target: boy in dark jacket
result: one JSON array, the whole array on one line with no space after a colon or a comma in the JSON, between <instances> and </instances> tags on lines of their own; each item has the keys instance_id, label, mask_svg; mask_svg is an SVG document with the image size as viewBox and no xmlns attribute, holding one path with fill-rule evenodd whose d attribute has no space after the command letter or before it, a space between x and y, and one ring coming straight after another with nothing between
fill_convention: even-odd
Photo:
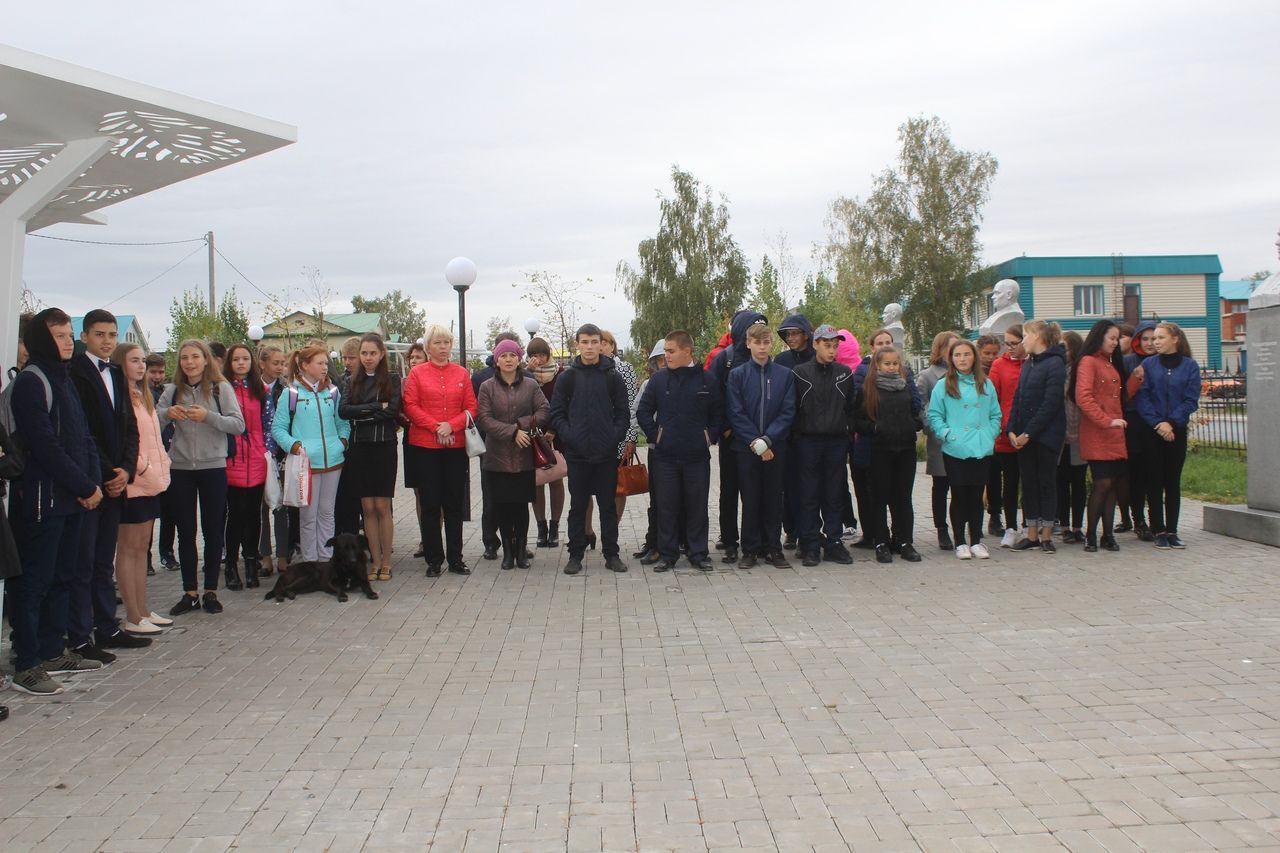
<instances>
[{"instance_id":1,"label":"boy in dark jacket","mask_svg":"<svg viewBox=\"0 0 1280 853\"><path fill-rule=\"evenodd\" d=\"M737 562L739 542L738 509L740 496L740 487L736 454L728 440L732 433L732 427L726 417L719 444L719 526L720 540L716 546L723 551L722 563L733 564ZM746 337L749 328L768 323L763 313L743 309L735 314L731 321L730 344L721 350L710 362L710 370L717 380L722 401L727 401L727 383L732 369L750 360Z\"/></svg>"},{"instance_id":2,"label":"boy in dark jacket","mask_svg":"<svg viewBox=\"0 0 1280 853\"><path fill-rule=\"evenodd\" d=\"M799 365L811 362L815 355L812 325L805 315L797 313L786 317L777 331L787 348L774 359L776 364L793 370ZM787 466L784 475L783 513L784 549L789 550L796 548L799 535L800 524L797 518L802 499L798 465L792 464ZM794 433L789 440L789 450L795 451Z\"/></svg>"},{"instance_id":3,"label":"boy in dark jacket","mask_svg":"<svg viewBox=\"0 0 1280 853\"><path fill-rule=\"evenodd\" d=\"M813 333L815 358L795 367L796 416L791 433L791 444L797 457L790 467L797 472L798 494L790 497L795 507L802 560L805 566L817 566L823 558L839 564L851 564L853 559L841 542L843 498L846 492L845 466L854 412L852 369L835 361L838 345L845 337L829 325L822 325Z\"/></svg>"},{"instance_id":4,"label":"boy in dark jacket","mask_svg":"<svg viewBox=\"0 0 1280 853\"><path fill-rule=\"evenodd\" d=\"M579 353L569 369L557 381L550 408L551 426L564 447L570 497L568 557L563 573L574 575L581 572L586 543L585 521L588 502L593 496L599 506L602 546L606 569L624 573L628 568L620 557L618 541L618 521L615 502L617 479L617 447L623 441L630 426L630 411L626 387L611 358L601 355L601 330L592 323L578 328L575 339Z\"/></svg>"},{"instance_id":5,"label":"boy in dark jacket","mask_svg":"<svg viewBox=\"0 0 1280 853\"><path fill-rule=\"evenodd\" d=\"M61 694L63 687L50 676L102 668L102 663L65 650L69 589L77 564L81 525L85 512L94 510L104 498L99 483L102 474L96 448L67 369L75 347L69 316L57 308L42 310L29 322L24 339L30 355L28 368L15 376L11 402L16 434L26 452L24 475L13 484L14 531L22 563L22 577L16 580L10 598L16 668L14 688L35 695Z\"/></svg>"},{"instance_id":6,"label":"boy in dark jacket","mask_svg":"<svg viewBox=\"0 0 1280 853\"><path fill-rule=\"evenodd\" d=\"M709 447L718 439L722 418L719 390L715 381L693 358L693 340L687 331L679 330L668 335L663 343L667 368L657 372L648 381L638 404L637 419L651 447L649 458L657 516L657 546L661 559L653 571L666 572L673 568L679 556L679 515L683 511L690 564L704 572L712 569L708 546Z\"/></svg>"},{"instance_id":7,"label":"boy in dark jacket","mask_svg":"<svg viewBox=\"0 0 1280 853\"><path fill-rule=\"evenodd\" d=\"M770 356L773 343L771 330L765 325L751 325L746 334L751 360L732 369L727 383L726 406L732 434L732 447L736 458L743 505L742 541L743 547L739 568L752 568L761 557L777 568L791 568L781 549L782 492L786 442L795 414L794 379L790 370L774 363Z\"/></svg>"},{"instance_id":8,"label":"boy in dark jacket","mask_svg":"<svg viewBox=\"0 0 1280 853\"><path fill-rule=\"evenodd\" d=\"M123 491L133 478L137 462L139 437L130 394L122 369L109 361L118 341L117 319L105 309L94 309L84 316L80 338L86 350L73 358L68 368L98 452L104 498L98 508L85 514L80 531L79 559L69 592L68 645L80 656L109 664L115 657L102 649L150 646L151 638L128 635L119 628L114 581L114 563L121 513L126 499Z\"/></svg>"}]
</instances>

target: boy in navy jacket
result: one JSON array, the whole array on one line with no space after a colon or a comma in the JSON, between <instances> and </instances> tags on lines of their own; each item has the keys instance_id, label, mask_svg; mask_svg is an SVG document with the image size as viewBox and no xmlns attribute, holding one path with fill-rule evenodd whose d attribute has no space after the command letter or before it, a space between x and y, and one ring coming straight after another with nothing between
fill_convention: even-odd
<instances>
[{"instance_id":1,"label":"boy in navy jacket","mask_svg":"<svg viewBox=\"0 0 1280 853\"><path fill-rule=\"evenodd\" d=\"M771 330L765 325L751 325L746 334L751 359L731 370L727 384L726 404L729 424L733 433L731 445L736 457L743 505L742 534L743 553L738 568L752 568L761 557L777 568L791 568L781 548L782 498L786 442L795 415L794 379L790 370L774 363L770 356L773 343Z\"/></svg>"},{"instance_id":2,"label":"boy in navy jacket","mask_svg":"<svg viewBox=\"0 0 1280 853\"><path fill-rule=\"evenodd\" d=\"M661 559L653 571L664 572L673 568L679 556L679 516L683 511L690 564L704 572L713 568L708 549L708 505L710 466L709 446L716 442L721 428L722 416L718 383L694 360L692 338L687 331L679 330L668 335L664 342L665 369L654 374L647 383L638 405L637 419L651 447L649 458L657 516L657 546Z\"/></svg>"}]
</instances>

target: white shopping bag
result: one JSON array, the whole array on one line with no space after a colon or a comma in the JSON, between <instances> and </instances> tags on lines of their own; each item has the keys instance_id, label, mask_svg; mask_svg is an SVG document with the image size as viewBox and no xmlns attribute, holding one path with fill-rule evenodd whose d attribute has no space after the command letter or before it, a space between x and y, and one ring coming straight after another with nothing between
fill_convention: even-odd
<instances>
[{"instance_id":1,"label":"white shopping bag","mask_svg":"<svg viewBox=\"0 0 1280 853\"><path fill-rule=\"evenodd\" d=\"M286 458L283 487L283 505L294 507L304 507L309 505L311 498L311 472L308 455L304 451L297 454L291 454Z\"/></svg>"},{"instance_id":2,"label":"white shopping bag","mask_svg":"<svg viewBox=\"0 0 1280 853\"><path fill-rule=\"evenodd\" d=\"M278 475L278 466L271 452L265 452L267 471L264 492L264 503L273 511L282 505L282 488L280 479Z\"/></svg>"}]
</instances>

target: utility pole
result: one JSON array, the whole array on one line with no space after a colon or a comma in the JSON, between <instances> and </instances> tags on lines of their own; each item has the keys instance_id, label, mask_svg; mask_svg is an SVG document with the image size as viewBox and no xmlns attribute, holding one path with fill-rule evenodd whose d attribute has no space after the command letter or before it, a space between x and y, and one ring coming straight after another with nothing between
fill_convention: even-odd
<instances>
[{"instance_id":1,"label":"utility pole","mask_svg":"<svg viewBox=\"0 0 1280 853\"><path fill-rule=\"evenodd\" d=\"M217 309L215 281L215 249L214 234L211 229L205 236L208 250L208 275L209 297L209 309L211 314L216 314Z\"/></svg>"}]
</instances>

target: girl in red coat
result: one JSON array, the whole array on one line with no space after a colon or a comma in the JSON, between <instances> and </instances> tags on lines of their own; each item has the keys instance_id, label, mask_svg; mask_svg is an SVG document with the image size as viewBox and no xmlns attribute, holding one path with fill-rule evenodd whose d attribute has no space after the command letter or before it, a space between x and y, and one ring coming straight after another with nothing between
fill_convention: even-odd
<instances>
[{"instance_id":1,"label":"girl in red coat","mask_svg":"<svg viewBox=\"0 0 1280 853\"><path fill-rule=\"evenodd\" d=\"M225 585L228 590L258 587L260 570L259 541L261 530L261 512L267 469L265 436L270 432L270 422L267 418L266 390L261 378L257 361L249 347L243 344L234 344L228 348L223 365L224 374L231 384L245 421L245 431L234 438L234 454L228 457L226 466L228 487L225 535ZM242 551L245 565L245 581L241 580L237 562Z\"/></svg>"},{"instance_id":2,"label":"girl in red coat","mask_svg":"<svg viewBox=\"0 0 1280 853\"><path fill-rule=\"evenodd\" d=\"M1113 534L1114 513L1117 500L1116 484L1124 476L1127 456L1125 433L1127 422L1124 417L1123 406L1128 395L1122 383L1123 363L1119 348L1120 328L1111 320L1099 320L1090 330L1071 373L1067 396L1074 400L1079 410L1079 439L1081 456L1088 462L1093 480L1093 489L1089 499L1085 551L1096 552L1100 543L1096 536L1099 519L1102 523L1101 546L1110 551L1120 550ZM1132 390L1136 390L1137 380L1131 380Z\"/></svg>"},{"instance_id":3,"label":"girl in red coat","mask_svg":"<svg viewBox=\"0 0 1280 853\"><path fill-rule=\"evenodd\" d=\"M1017 451L1008 440L1007 424L1026 354L1023 345L1022 325L1012 325L1004 333L1005 352L995 359L988 376L995 388L1002 412L1002 426L996 440L993 469L988 491L988 510L994 523L999 521L1002 507L1004 532L1000 544L1004 548L1010 548L1018 538L1017 512L1019 475Z\"/></svg>"},{"instance_id":4,"label":"girl in red coat","mask_svg":"<svg viewBox=\"0 0 1280 853\"><path fill-rule=\"evenodd\" d=\"M447 557L449 573L470 575L462 554L462 523L469 467L464 435L468 414L473 419L478 408L468 369L449 360L454 337L446 327L436 325L428 328L425 337L428 360L412 369L404 385L403 408L410 425L404 463L406 484L417 490L421 500L421 532L428 577L438 577ZM442 542L438 520L443 511L447 550Z\"/></svg>"}]
</instances>

